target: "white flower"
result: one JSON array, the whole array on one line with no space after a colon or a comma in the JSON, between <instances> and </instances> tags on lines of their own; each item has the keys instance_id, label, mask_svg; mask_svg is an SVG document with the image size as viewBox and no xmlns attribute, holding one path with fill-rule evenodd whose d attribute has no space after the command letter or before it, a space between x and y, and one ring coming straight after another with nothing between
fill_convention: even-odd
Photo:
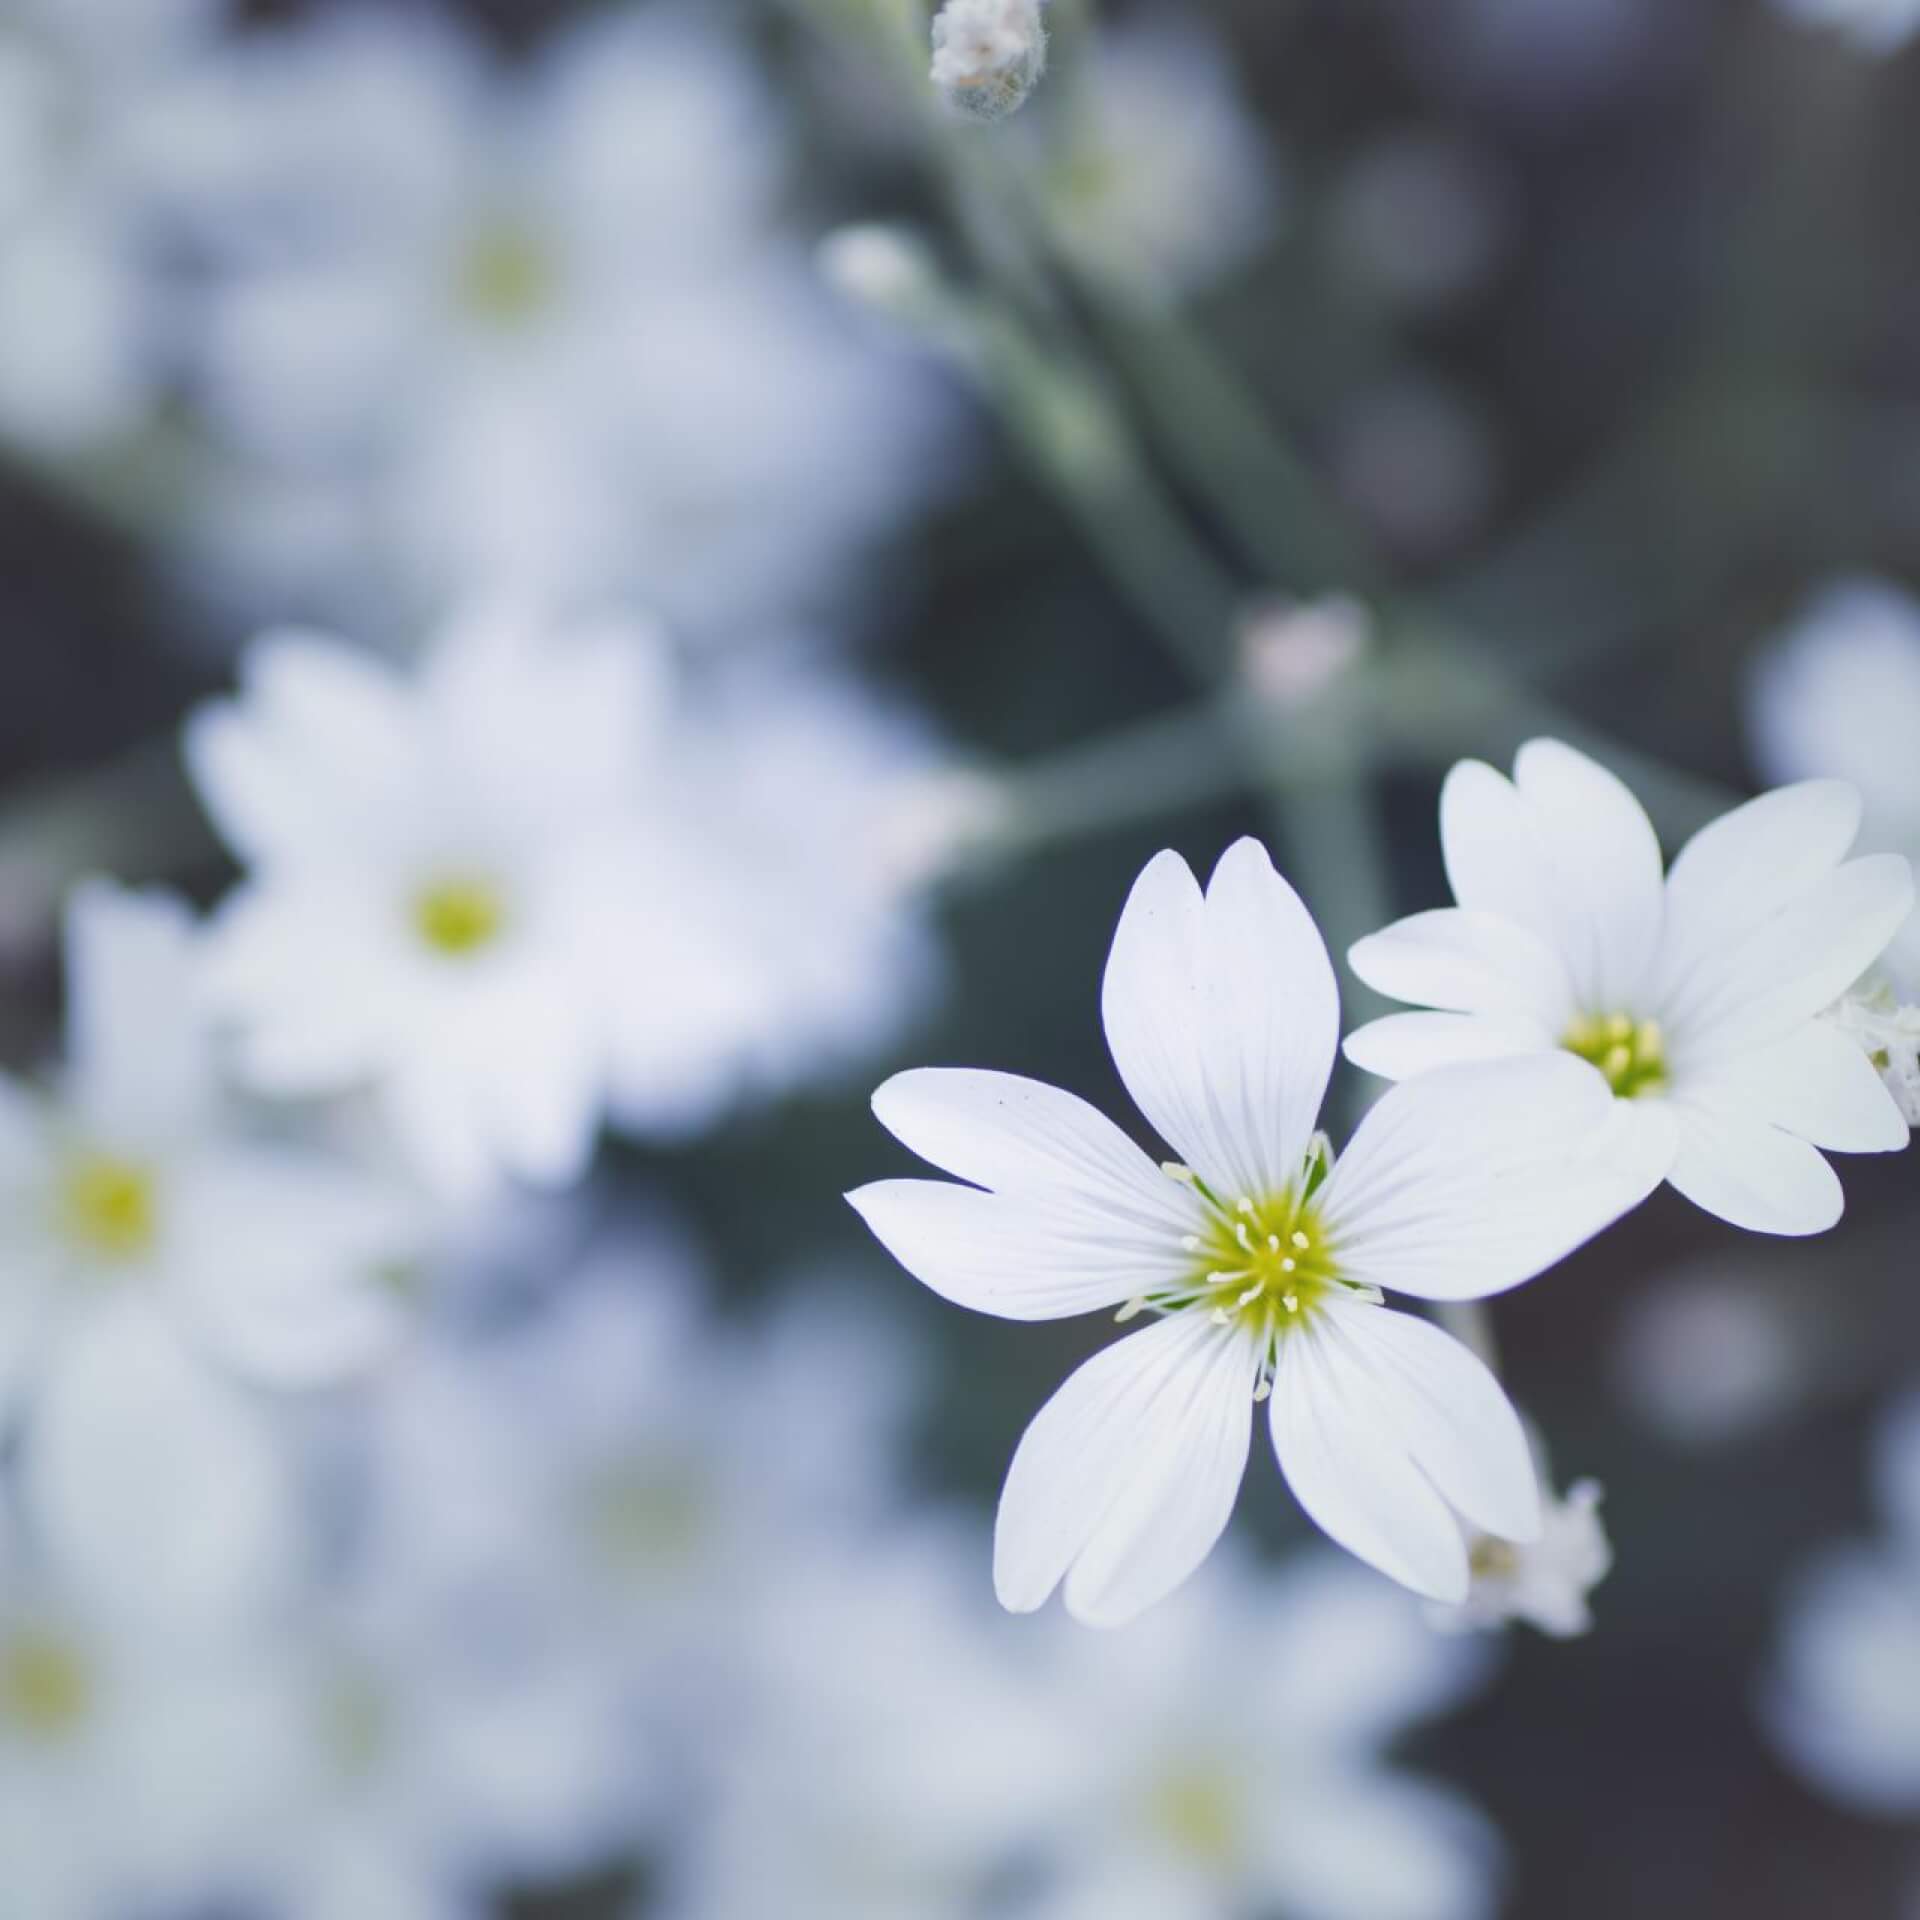
<instances>
[{"instance_id":1,"label":"white flower","mask_svg":"<svg viewBox=\"0 0 1920 1920\"><path fill-rule=\"evenodd\" d=\"M1171 293L1202 288L1249 260L1274 235L1285 197L1277 161L1239 86L1235 63L1215 35L1183 13L1131 22L1106 24L1091 42L1057 121L1035 131L1050 142L1043 164L1044 206L1058 246L1099 274L1116 276L1139 297L1163 301Z\"/></svg>"},{"instance_id":2,"label":"white flower","mask_svg":"<svg viewBox=\"0 0 1920 1920\"><path fill-rule=\"evenodd\" d=\"M62 1552L111 1594L117 1574L140 1569L125 1598L155 1608L248 1586L287 1554L286 1487L262 1413L226 1374L268 1386L302 1386L336 1380L378 1361L400 1329L400 1305L384 1277L418 1250L420 1221L390 1186L318 1151L260 1137L215 1096L210 1037L194 991L194 929L179 903L95 884L76 894L68 919L68 1048L64 1070L48 1097L0 1081L0 1200L4 1201L5 1288L0 1308L0 1399L29 1425L25 1467L38 1521Z\"/></svg>"},{"instance_id":3,"label":"white flower","mask_svg":"<svg viewBox=\"0 0 1920 1920\"><path fill-rule=\"evenodd\" d=\"M1165 852L1140 875L1120 921L1106 973L1102 1012L1113 1057L1136 1103L1188 1164L1163 1171L1111 1123L1074 1096L1006 1074L930 1069L896 1076L875 1094L875 1113L907 1146L972 1185L893 1179L849 1196L875 1233L914 1275L953 1302L1012 1319L1053 1319L1123 1304L1156 1320L1085 1364L1044 1409L1023 1438L1002 1494L995 1583L1010 1609L1035 1609L1064 1578L1067 1608L1089 1623L1119 1623L1171 1591L1201 1562L1226 1524L1248 1456L1253 1402L1270 1389L1272 1442L1296 1498L1333 1538L1421 1593L1458 1602L1469 1590L1468 1560L1455 1512L1509 1539L1531 1539L1540 1523L1534 1474L1518 1419L1482 1363L1427 1321L1380 1308L1383 1287L1437 1300L1495 1293L1543 1270L1633 1204L1650 1186L1590 1151L1610 1104L1604 1084L1571 1060L1518 1061L1496 1073L1438 1076L1386 1095L1336 1165L1314 1127L1338 1043L1338 1002L1331 965L1307 910L1250 839L1225 854L1204 897L1184 861Z\"/></svg>"},{"instance_id":4,"label":"white flower","mask_svg":"<svg viewBox=\"0 0 1920 1920\"><path fill-rule=\"evenodd\" d=\"M1047 41L1039 0L947 0L932 24L931 83L954 108L971 118L992 121L1024 104L1045 69Z\"/></svg>"},{"instance_id":5,"label":"white flower","mask_svg":"<svg viewBox=\"0 0 1920 1920\"><path fill-rule=\"evenodd\" d=\"M316 636L269 635L247 657L243 697L209 707L189 725L188 757L205 805L250 872L215 924L208 982L215 1007L239 1029L241 1072L262 1092L318 1095L368 1085L420 1163L458 1191L500 1173L560 1184L583 1171L602 1109L654 1135L694 1129L743 1091L782 1084L890 1029L928 985L932 952L913 898L936 861L907 872L876 829L936 761L922 734L832 678L753 668L690 691L674 675L661 637L637 625L545 627L503 608L456 620L412 676Z\"/></svg>"},{"instance_id":6,"label":"white flower","mask_svg":"<svg viewBox=\"0 0 1920 1920\"><path fill-rule=\"evenodd\" d=\"M1909 1127L1920 1126L1920 1006L1902 1004L1883 981L1845 995L1826 1017L1833 1025L1862 1048L1893 1096Z\"/></svg>"},{"instance_id":7,"label":"white flower","mask_svg":"<svg viewBox=\"0 0 1920 1920\"><path fill-rule=\"evenodd\" d=\"M40 1567L10 1553L0 1573L0 1834L10 1910L34 1920L99 1920L105 1914L211 1911L244 1887L247 1846L267 1805L259 1778L246 1763L255 1751L264 1702L245 1653L218 1642L191 1647L98 1617Z\"/></svg>"},{"instance_id":8,"label":"white flower","mask_svg":"<svg viewBox=\"0 0 1920 1920\"><path fill-rule=\"evenodd\" d=\"M321 637L271 634L248 653L243 697L204 708L188 725L187 757L204 804L250 873L212 928L207 987L215 1010L239 1029L241 1072L261 1092L307 1096L375 1085L396 1132L424 1166L453 1187L474 1188L499 1168L536 1181L565 1182L585 1168L608 1073L618 969L635 955L633 931L654 872L633 844L631 794L662 688L654 636L625 628L579 628L553 639L506 613L476 613L451 630L412 678Z\"/></svg>"},{"instance_id":9,"label":"white flower","mask_svg":"<svg viewBox=\"0 0 1920 1920\"><path fill-rule=\"evenodd\" d=\"M652 1912L674 1920L736 1920L742 1915L778 1914L785 1920L961 1920L988 1911L994 1895L1035 1851L1062 1810L1067 1730L1044 1680L967 1574L981 1550L969 1528L916 1526L859 1549L786 1538L761 1563L752 1604L734 1629L728 1669L745 1697L729 1707L699 1819L688 1824ZM822 1658L822 1648L858 1649L851 1659Z\"/></svg>"},{"instance_id":10,"label":"white flower","mask_svg":"<svg viewBox=\"0 0 1920 1920\"><path fill-rule=\"evenodd\" d=\"M1588 1595L1609 1573L1614 1560L1598 1510L1604 1492L1596 1480L1582 1479L1571 1484L1564 1496L1554 1496L1546 1467L1535 1451L1544 1493L1541 1534L1528 1544L1511 1542L1483 1532L1469 1535L1472 1584L1466 1601L1457 1609L1433 1609L1434 1624L1449 1631L1486 1631L1520 1620L1555 1638L1579 1637L1593 1627Z\"/></svg>"},{"instance_id":11,"label":"white flower","mask_svg":"<svg viewBox=\"0 0 1920 1920\"><path fill-rule=\"evenodd\" d=\"M1660 848L1645 812L1623 783L1572 748L1544 739L1521 748L1513 781L1477 760L1455 766L1441 793L1441 838L1456 907L1416 915L1355 944L1353 970L1381 993L1439 1011L1393 1014L1350 1035L1346 1053L1360 1067L1401 1081L1441 1065L1542 1053L1577 1057L1616 1098L1616 1137L1704 1210L1756 1231L1808 1235L1832 1226L1844 1209L1840 1181L1820 1151L1885 1152L1906 1146L1909 1128L1862 1052L1818 1016L1874 963L1914 904L1912 870L1897 856L1844 859L1861 822L1858 794L1841 782L1809 782L1752 800L1696 833L1663 878Z\"/></svg>"},{"instance_id":12,"label":"white flower","mask_svg":"<svg viewBox=\"0 0 1920 1920\"><path fill-rule=\"evenodd\" d=\"M1433 1635L1406 1594L1330 1554L1307 1552L1270 1577L1223 1555L1178 1598L1122 1637L1078 1636L1060 1646L1040 1685L1070 1743L1062 1810L1049 1826L1032 1920L1149 1920L1246 1913L1313 1916L1313 1920L1481 1920L1497 1901L1500 1847L1487 1821L1454 1793L1386 1763L1384 1751L1414 1723L1443 1711L1471 1692L1487 1666L1476 1643Z\"/></svg>"},{"instance_id":13,"label":"white flower","mask_svg":"<svg viewBox=\"0 0 1920 1920\"><path fill-rule=\"evenodd\" d=\"M310 557L317 576L281 583L297 604L343 617L342 591L368 592L408 619L472 592L526 594L567 609L636 594L699 634L832 599L850 558L919 499L938 462L922 458L948 405L930 373L852 323L818 282L803 243L774 229L789 153L782 111L713 7L684 6L605 11L548 41L529 67L499 64L432 10L369 6L242 38L208 74L195 116L219 156L182 195L209 264L205 319L192 335L210 415L256 496L297 499L308 541L279 536L289 565ZM276 544L262 534L248 560L264 569Z\"/></svg>"},{"instance_id":14,"label":"white flower","mask_svg":"<svg viewBox=\"0 0 1920 1920\"><path fill-rule=\"evenodd\" d=\"M1839 580L1816 593L1788 631L1759 654L1750 680L1749 719L1757 761L1768 778L1782 782L1833 776L1850 782L1863 796L1865 845L1920 857L1920 774L1911 745L1920 724L1920 602L1890 582L1862 577ZM1910 918L1887 953L1885 965L1895 987L1911 997L1920 993L1920 914Z\"/></svg>"},{"instance_id":15,"label":"white flower","mask_svg":"<svg viewBox=\"0 0 1920 1920\"><path fill-rule=\"evenodd\" d=\"M1828 28L1846 37L1864 53L1885 56L1898 51L1920 27L1920 0L1774 0L1777 7L1785 16L1808 26Z\"/></svg>"},{"instance_id":16,"label":"white flower","mask_svg":"<svg viewBox=\"0 0 1920 1920\"><path fill-rule=\"evenodd\" d=\"M1773 1677L1762 1702L1767 1723L1791 1762L1841 1803L1896 1818L1920 1813L1920 1397L1910 1397L1889 1415L1881 1436L1878 1463L1879 1492L1891 1539L1829 1552L1807 1569L1791 1593Z\"/></svg>"}]
</instances>

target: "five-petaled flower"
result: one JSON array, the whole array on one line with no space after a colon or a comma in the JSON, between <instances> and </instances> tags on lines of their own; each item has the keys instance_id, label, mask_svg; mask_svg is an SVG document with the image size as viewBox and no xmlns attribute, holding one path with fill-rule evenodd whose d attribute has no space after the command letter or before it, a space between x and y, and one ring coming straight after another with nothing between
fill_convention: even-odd
<instances>
[{"instance_id":1,"label":"five-petaled flower","mask_svg":"<svg viewBox=\"0 0 1920 1920\"><path fill-rule=\"evenodd\" d=\"M1164 852L1143 871L1121 916L1105 978L1103 1017L1114 1060L1135 1102L1185 1163L1163 1168L1078 1097L1012 1075L932 1068L898 1075L875 1094L875 1113L906 1145L966 1183L890 1179L849 1196L871 1228L912 1273L947 1299L1010 1319L1048 1319L1115 1307L1153 1322L1085 1363L1030 1425L1011 1466L996 1528L996 1586L1008 1608L1033 1610L1064 1580L1068 1610L1095 1625L1123 1622L1181 1584L1225 1528L1249 1452L1253 1404L1266 1398L1276 1454L1299 1503L1338 1542L1422 1594L1459 1603L1470 1586L1461 1520L1508 1541L1532 1539L1541 1520L1535 1477L1519 1419L1480 1360L1428 1321L1382 1307L1384 1289L1441 1301L1489 1294L1538 1274L1635 1203L1657 1180L1594 1148L1612 1110L1605 1082L1564 1055L1430 1077L1382 1097L1339 1160L1315 1128L1338 1042L1339 997L1317 927L1257 843L1244 839L1224 855L1204 896L1184 860Z\"/></svg>"},{"instance_id":2,"label":"five-petaled flower","mask_svg":"<svg viewBox=\"0 0 1920 1920\"><path fill-rule=\"evenodd\" d=\"M1443 787L1439 827L1456 906L1414 915L1356 944L1349 957L1355 973L1385 995L1432 1010L1385 1016L1348 1037L1347 1056L1371 1072L1402 1082L1435 1067L1521 1055L1577 1056L1617 1099L1616 1137L1702 1209L1755 1231L1804 1235L1832 1227L1844 1210L1840 1181L1820 1151L1885 1152L1906 1146L1909 1126L1861 1046L1819 1017L1874 964L1914 907L1911 866L1894 854L1846 860L1862 816L1858 793L1841 781L1810 781L1753 799L1700 830L1663 875L1660 847L1644 808L1617 778L1565 744L1541 739L1521 748L1512 781L1478 760L1457 764Z\"/></svg>"}]
</instances>

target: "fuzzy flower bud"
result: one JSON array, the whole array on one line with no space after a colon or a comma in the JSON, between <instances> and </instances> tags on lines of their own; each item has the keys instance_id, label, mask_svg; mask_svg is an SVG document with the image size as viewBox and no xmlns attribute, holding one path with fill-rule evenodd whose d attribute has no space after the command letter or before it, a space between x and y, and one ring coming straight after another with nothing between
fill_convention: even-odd
<instances>
[{"instance_id":1,"label":"fuzzy flower bud","mask_svg":"<svg viewBox=\"0 0 1920 1920\"><path fill-rule=\"evenodd\" d=\"M816 256L817 267L828 285L846 299L888 319L908 322L924 312L941 296L940 273L926 242L910 228L883 223L867 223L841 227L821 241Z\"/></svg>"},{"instance_id":2,"label":"fuzzy flower bud","mask_svg":"<svg viewBox=\"0 0 1920 1920\"><path fill-rule=\"evenodd\" d=\"M1875 983L1849 994L1826 1016L1839 1030L1861 1045L1891 1091L1909 1125L1920 1128L1920 1007L1901 1004L1885 983Z\"/></svg>"},{"instance_id":3,"label":"fuzzy flower bud","mask_svg":"<svg viewBox=\"0 0 1920 1920\"><path fill-rule=\"evenodd\" d=\"M1046 32L1040 14L1041 0L948 0L932 26L932 85L966 119L996 121L1022 107L1043 74L1046 60Z\"/></svg>"}]
</instances>

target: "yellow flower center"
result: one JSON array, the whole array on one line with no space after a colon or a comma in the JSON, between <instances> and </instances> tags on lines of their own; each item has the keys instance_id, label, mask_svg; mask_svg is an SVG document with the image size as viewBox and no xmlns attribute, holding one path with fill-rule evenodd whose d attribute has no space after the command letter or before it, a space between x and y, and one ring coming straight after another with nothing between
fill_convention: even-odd
<instances>
[{"instance_id":1,"label":"yellow flower center","mask_svg":"<svg viewBox=\"0 0 1920 1920\"><path fill-rule=\"evenodd\" d=\"M538 318L552 304L558 277L548 250L527 226L510 218L498 218L485 223L471 239L459 272L459 297L463 310L482 323L505 332L521 328Z\"/></svg>"},{"instance_id":2,"label":"yellow flower center","mask_svg":"<svg viewBox=\"0 0 1920 1920\"><path fill-rule=\"evenodd\" d=\"M0 1721L11 1723L38 1739L56 1739L72 1731L87 1715L93 1690L85 1663L72 1647L47 1633L29 1632L18 1635L0 1653Z\"/></svg>"},{"instance_id":3,"label":"yellow flower center","mask_svg":"<svg viewBox=\"0 0 1920 1920\"><path fill-rule=\"evenodd\" d=\"M1562 1047L1598 1067L1617 1097L1631 1099L1663 1086L1668 1077L1668 1066L1660 1024L1650 1019L1636 1021L1632 1015L1618 1011L1609 1014L1577 1016L1562 1037Z\"/></svg>"},{"instance_id":4,"label":"yellow flower center","mask_svg":"<svg viewBox=\"0 0 1920 1920\"><path fill-rule=\"evenodd\" d=\"M1201 1865L1220 1869L1231 1865L1238 1852L1243 1810L1234 1780L1225 1770L1195 1767L1172 1772L1159 1783L1151 1799L1150 1814L1155 1826L1175 1849Z\"/></svg>"},{"instance_id":5,"label":"yellow flower center","mask_svg":"<svg viewBox=\"0 0 1920 1920\"><path fill-rule=\"evenodd\" d=\"M457 877L435 882L418 892L413 904L414 925L419 936L434 952L449 958L468 958L493 944L502 933L507 919L505 903L498 888L485 880Z\"/></svg>"},{"instance_id":6,"label":"yellow flower center","mask_svg":"<svg viewBox=\"0 0 1920 1920\"><path fill-rule=\"evenodd\" d=\"M157 1185L149 1168L107 1154L87 1152L76 1157L65 1171L60 1190L60 1220L68 1239L92 1257L116 1262L135 1260L152 1250L158 1231Z\"/></svg>"}]
</instances>

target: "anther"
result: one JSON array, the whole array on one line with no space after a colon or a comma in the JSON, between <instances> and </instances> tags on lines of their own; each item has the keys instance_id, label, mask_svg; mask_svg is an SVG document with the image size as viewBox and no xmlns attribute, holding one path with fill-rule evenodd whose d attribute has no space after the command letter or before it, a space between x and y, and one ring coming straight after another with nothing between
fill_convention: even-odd
<instances>
[{"instance_id":1,"label":"anther","mask_svg":"<svg viewBox=\"0 0 1920 1920\"><path fill-rule=\"evenodd\" d=\"M1289 1314L1297 1314L1299 1310L1299 1302L1296 1294L1290 1291L1283 1295L1282 1305Z\"/></svg>"},{"instance_id":2,"label":"anther","mask_svg":"<svg viewBox=\"0 0 1920 1920\"><path fill-rule=\"evenodd\" d=\"M1270 1233L1267 1237L1268 1252L1276 1253L1280 1251L1281 1243L1279 1237L1275 1234Z\"/></svg>"},{"instance_id":3,"label":"anther","mask_svg":"<svg viewBox=\"0 0 1920 1920\"><path fill-rule=\"evenodd\" d=\"M1270 1397L1272 1390L1272 1381L1270 1376L1263 1375L1257 1382L1253 1394L1253 1399L1256 1404L1262 1403Z\"/></svg>"},{"instance_id":4,"label":"anther","mask_svg":"<svg viewBox=\"0 0 1920 1920\"><path fill-rule=\"evenodd\" d=\"M1264 1291L1264 1283L1256 1281L1236 1300L1236 1308L1243 1308L1251 1304L1261 1296Z\"/></svg>"},{"instance_id":5,"label":"anther","mask_svg":"<svg viewBox=\"0 0 1920 1920\"><path fill-rule=\"evenodd\" d=\"M1280 1261L1281 1271L1289 1273L1294 1272L1297 1268L1297 1261L1290 1255Z\"/></svg>"},{"instance_id":6,"label":"anther","mask_svg":"<svg viewBox=\"0 0 1920 1920\"><path fill-rule=\"evenodd\" d=\"M1202 1243L1199 1237L1194 1235L1183 1236L1182 1245L1184 1250L1190 1253L1196 1253L1201 1250Z\"/></svg>"},{"instance_id":7,"label":"anther","mask_svg":"<svg viewBox=\"0 0 1920 1920\"><path fill-rule=\"evenodd\" d=\"M1143 1295L1129 1301L1115 1313L1116 1324L1124 1324L1145 1310L1147 1302Z\"/></svg>"},{"instance_id":8,"label":"anther","mask_svg":"<svg viewBox=\"0 0 1920 1920\"><path fill-rule=\"evenodd\" d=\"M1290 1236L1292 1244L1298 1249L1305 1250L1309 1248L1311 1244L1309 1236L1299 1229L1295 1229Z\"/></svg>"},{"instance_id":9,"label":"anther","mask_svg":"<svg viewBox=\"0 0 1920 1920\"><path fill-rule=\"evenodd\" d=\"M1252 1241L1245 1224L1236 1226L1235 1236L1238 1243L1243 1249L1251 1253L1253 1249Z\"/></svg>"},{"instance_id":10,"label":"anther","mask_svg":"<svg viewBox=\"0 0 1920 1920\"><path fill-rule=\"evenodd\" d=\"M1252 1216L1256 1210L1251 1198L1243 1196L1238 1200L1236 1210L1242 1214Z\"/></svg>"},{"instance_id":11,"label":"anther","mask_svg":"<svg viewBox=\"0 0 1920 1920\"><path fill-rule=\"evenodd\" d=\"M1211 1313L1209 1317L1212 1324L1223 1327L1232 1325L1232 1317L1225 1308L1216 1308Z\"/></svg>"}]
</instances>

